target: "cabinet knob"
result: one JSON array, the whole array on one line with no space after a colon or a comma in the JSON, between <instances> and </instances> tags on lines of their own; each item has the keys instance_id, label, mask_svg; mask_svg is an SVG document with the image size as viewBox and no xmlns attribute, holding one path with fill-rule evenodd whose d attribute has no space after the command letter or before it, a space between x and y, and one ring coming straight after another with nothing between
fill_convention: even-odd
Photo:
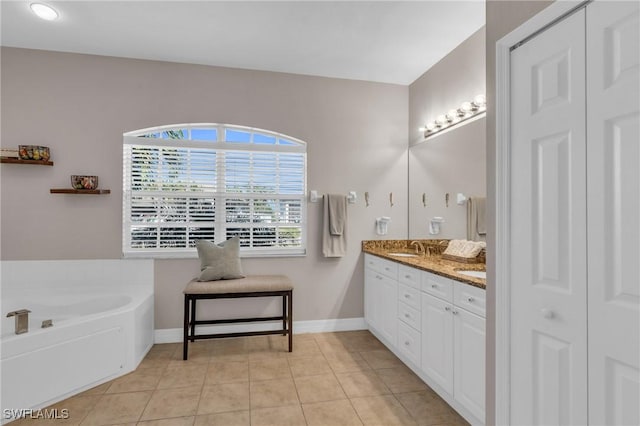
<instances>
[{"instance_id":1,"label":"cabinet knob","mask_svg":"<svg viewBox=\"0 0 640 426\"><path fill-rule=\"evenodd\" d=\"M555 313L551 310L546 308L542 308L541 311L542 316L547 319L552 319L555 317Z\"/></svg>"},{"instance_id":2,"label":"cabinet knob","mask_svg":"<svg viewBox=\"0 0 640 426\"><path fill-rule=\"evenodd\" d=\"M452 314L457 315L458 313L458 311L457 310L453 310L452 313Z\"/></svg>"},{"instance_id":3,"label":"cabinet knob","mask_svg":"<svg viewBox=\"0 0 640 426\"><path fill-rule=\"evenodd\" d=\"M404 342L405 346L409 346L410 344L410 342L408 341L406 341Z\"/></svg>"},{"instance_id":4,"label":"cabinet knob","mask_svg":"<svg viewBox=\"0 0 640 426\"><path fill-rule=\"evenodd\" d=\"M388 271L391 269L389 267L385 267L385 270Z\"/></svg>"},{"instance_id":5,"label":"cabinet knob","mask_svg":"<svg viewBox=\"0 0 640 426\"><path fill-rule=\"evenodd\" d=\"M410 318L410 315L407 313L405 313L404 316L406 318Z\"/></svg>"},{"instance_id":6,"label":"cabinet knob","mask_svg":"<svg viewBox=\"0 0 640 426\"><path fill-rule=\"evenodd\" d=\"M410 299L412 297L408 294L406 294L403 296L407 299Z\"/></svg>"},{"instance_id":7,"label":"cabinet knob","mask_svg":"<svg viewBox=\"0 0 640 426\"><path fill-rule=\"evenodd\" d=\"M431 287L433 288L437 288L438 287L437 284L432 284Z\"/></svg>"},{"instance_id":8,"label":"cabinet knob","mask_svg":"<svg viewBox=\"0 0 640 426\"><path fill-rule=\"evenodd\" d=\"M407 279L410 279L412 277L409 275L405 275L406 280Z\"/></svg>"},{"instance_id":9,"label":"cabinet knob","mask_svg":"<svg viewBox=\"0 0 640 426\"><path fill-rule=\"evenodd\" d=\"M376 278L380 280L383 278L379 275L376 275Z\"/></svg>"},{"instance_id":10,"label":"cabinet knob","mask_svg":"<svg viewBox=\"0 0 640 426\"><path fill-rule=\"evenodd\" d=\"M445 306L445 311L449 311L452 309L448 306Z\"/></svg>"},{"instance_id":11,"label":"cabinet knob","mask_svg":"<svg viewBox=\"0 0 640 426\"><path fill-rule=\"evenodd\" d=\"M467 299L469 303L473 303L475 299L472 297L470 297Z\"/></svg>"}]
</instances>

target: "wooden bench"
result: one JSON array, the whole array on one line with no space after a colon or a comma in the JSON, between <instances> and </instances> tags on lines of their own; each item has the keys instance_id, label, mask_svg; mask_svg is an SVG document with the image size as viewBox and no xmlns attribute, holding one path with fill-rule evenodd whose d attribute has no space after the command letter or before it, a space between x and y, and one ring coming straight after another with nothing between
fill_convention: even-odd
<instances>
[{"instance_id":1,"label":"wooden bench","mask_svg":"<svg viewBox=\"0 0 640 426\"><path fill-rule=\"evenodd\" d=\"M292 353L292 298L293 286L289 278L283 275L255 275L239 279L202 282L194 280L189 282L183 292L185 297L184 302L183 355L184 360L188 360L188 341L193 342L204 339L277 334L288 335L288 350ZM282 316L228 319L204 320L196 320L196 304L197 300L262 297L282 296ZM244 332L205 334L196 335L196 325L206 325L271 321L282 320L282 329Z\"/></svg>"}]
</instances>

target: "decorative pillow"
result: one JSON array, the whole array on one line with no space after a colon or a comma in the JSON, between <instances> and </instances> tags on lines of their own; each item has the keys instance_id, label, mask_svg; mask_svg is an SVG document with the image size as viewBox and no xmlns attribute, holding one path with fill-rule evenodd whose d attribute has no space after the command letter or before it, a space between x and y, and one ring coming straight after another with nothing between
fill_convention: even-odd
<instances>
[{"instance_id":1,"label":"decorative pillow","mask_svg":"<svg viewBox=\"0 0 640 426\"><path fill-rule=\"evenodd\" d=\"M204 240L197 241L196 245L201 264L201 273L197 281L211 281L244 278L239 255L240 242L238 237L234 237L218 244Z\"/></svg>"}]
</instances>

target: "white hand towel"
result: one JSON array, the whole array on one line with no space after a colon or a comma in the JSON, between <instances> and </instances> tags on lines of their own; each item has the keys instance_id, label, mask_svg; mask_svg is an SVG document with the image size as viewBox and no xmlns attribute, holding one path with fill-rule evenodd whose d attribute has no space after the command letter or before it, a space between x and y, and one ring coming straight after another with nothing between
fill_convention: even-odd
<instances>
[{"instance_id":1,"label":"white hand towel","mask_svg":"<svg viewBox=\"0 0 640 426\"><path fill-rule=\"evenodd\" d=\"M343 234L347 211L346 209L347 205L347 200L346 196L328 194L327 197L328 203L329 225L329 230L332 236L339 236Z\"/></svg>"}]
</instances>

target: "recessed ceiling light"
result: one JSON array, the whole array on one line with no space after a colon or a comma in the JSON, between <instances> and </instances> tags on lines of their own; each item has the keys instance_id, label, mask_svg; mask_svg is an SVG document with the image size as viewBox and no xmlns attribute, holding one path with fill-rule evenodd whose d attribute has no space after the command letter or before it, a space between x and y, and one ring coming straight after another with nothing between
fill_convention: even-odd
<instances>
[{"instance_id":1,"label":"recessed ceiling light","mask_svg":"<svg viewBox=\"0 0 640 426\"><path fill-rule=\"evenodd\" d=\"M40 18L49 21L56 20L59 16L58 12L52 7L42 3L32 3L30 6L31 10Z\"/></svg>"}]
</instances>

